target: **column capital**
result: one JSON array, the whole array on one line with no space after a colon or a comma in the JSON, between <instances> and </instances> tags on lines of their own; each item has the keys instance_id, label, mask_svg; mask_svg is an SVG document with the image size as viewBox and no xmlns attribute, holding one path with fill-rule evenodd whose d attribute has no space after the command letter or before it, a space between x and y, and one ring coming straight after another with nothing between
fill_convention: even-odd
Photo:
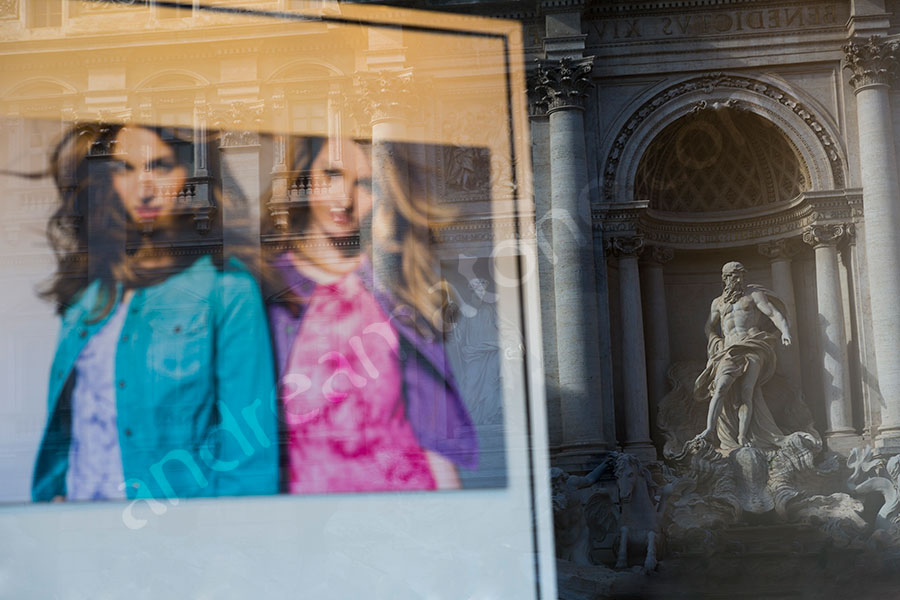
<instances>
[{"instance_id":1,"label":"column capital","mask_svg":"<svg viewBox=\"0 0 900 600\"><path fill-rule=\"evenodd\" d=\"M757 249L760 254L768 258L772 261L785 260L789 260L795 256L800 251L800 247L791 239L781 239L758 244Z\"/></svg>"},{"instance_id":2,"label":"column capital","mask_svg":"<svg viewBox=\"0 0 900 600\"><path fill-rule=\"evenodd\" d=\"M844 232L844 239L848 245L855 245L857 240L856 224L851 222L844 224L845 231Z\"/></svg>"},{"instance_id":3,"label":"column capital","mask_svg":"<svg viewBox=\"0 0 900 600\"><path fill-rule=\"evenodd\" d=\"M140 101L138 105L137 113L139 118L143 120L149 120L153 118L154 108L154 104L151 98L147 97L143 97Z\"/></svg>"},{"instance_id":4,"label":"column capital","mask_svg":"<svg viewBox=\"0 0 900 600\"><path fill-rule=\"evenodd\" d=\"M527 79L527 93L528 113L530 118L539 118L547 116L548 106L544 99L544 93L540 83L540 73L536 71L531 73Z\"/></svg>"},{"instance_id":5,"label":"column capital","mask_svg":"<svg viewBox=\"0 0 900 600\"><path fill-rule=\"evenodd\" d=\"M850 83L857 93L863 89L874 86L890 86L897 72L897 57L900 50L900 42L886 40L878 36L871 36L867 40L858 42L852 41L843 46L845 57L843 61L843 68L851 71Z\"/></svg>"},{"instance_id":6,"label":"column capital","mask_svg":"<svg viewBox=\"0 0 900 600\"><path fill-rule=\"evenodd\" d=\"M220 130L219 148L247 146L255 146L259 144L259 138L258 127L261 122L265 108L264 101L252 102L234 101L212 108L209 113L209 117L212 121L213 127Z\"/></svg>"},{"instance_id":7,"label":"column capital","mask_svg":"<svg viewBox=\"0 0 900 600\"><path fill-rule=\"evenodd\" d=\"M575 59L565 57L558 60L544 59L537 59L538 68L534 82L533 88L539 99L539 103L545 106L548 114L560 109L573 109L584 110L584 101L593 85L590 76L593 67L594 57Z\"/></svg>"},{"instance_id":8,"label":"column capital","mask_svg":"<svg viewBox=\"0 0 900 600\"><path fill-rule=\"evenodd\" d=\"M286 97L284 91L280 89L274 92L269 99L269 105L272 111L277 113L284 110L287 106Z\"/></svg>"},{"instance_id":9,"label":"column capital","mask_svg":"<svg viewBox=\"0 0 900 600\"><path fill-rule=\"evenodd\" d=\"M210 105L205 98L195 98L193 105L193 111L195 116L200 119L207 119L210 117L211 111Z\"/></svg>"},{"instance_id":10,"label":"column capital","mask_svg":"<svg viewBox=\"0 0 900 600\"><path fill-rule=\"evenodd\" d=\"M79 121L79 116L78 112L73 105L66 105L61 110L61 119L65 122L73 124ZM6 128L15 127L14 122L18 119L10 114L7 118Z\"/></svg>"},{"instance_id":11,"label":"column capital","mask_svg":"<svg viewBox=\"0 0 900 600\"><path fill-rule=\"evenodd\" d=\"M385 120L401 118L409 113L412 102L412 82L413 74L411 68L401 70L384 70L357 74L354 78L355 85L361 92L361 110L372 124Z\"/></svg>"},{"instance_id":12,"label":"column capital","mask_svg":"<svg viewBox=\"0 0 900 600\"><path fill-rule=\"evenodd\" d=\"M627 258L631 257L636 258L641 254L644 249L644 237L639 236L617 237L608 239L605 244L607 252L618 258Z\"/></svg>"},{"instance_id":13,"label":"column capital","mask_svg":"<svg viewBox=\"0 0 900 600\"><path fill-rule=\"evenodd\" d=\"M829 225L812 225L807 227L803 233L802 237L804 242L816 248L831 246L835 246L848 236L848 224L831 224Z\"/></svg>"},{"instance_id":14,"label":"column capital","mask_svg":"<svg viewBox=\"0 0 900 600\"><path fill-rule=\"evenodd\" d=\"M674 258L674 251L671 247L656 245L649 245L644 248L645 252L642 253L642 261L650 265L659 266L665 265Z\"/></svg>"}]
</instances>

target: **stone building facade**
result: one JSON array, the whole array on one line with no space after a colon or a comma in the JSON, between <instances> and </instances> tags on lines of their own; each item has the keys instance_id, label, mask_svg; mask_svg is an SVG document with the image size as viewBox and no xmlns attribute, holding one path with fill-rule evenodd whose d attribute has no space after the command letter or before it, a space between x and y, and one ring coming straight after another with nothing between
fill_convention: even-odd
<instances>
[{"instance_id":1,"label":"stone building facade","mask_svg":"<svg viewBox=\"0 0 900 600\"><path fill-rule=\"evenodd\" d=\"M593 453L620 448L646 459L655 459L664 439L656 426L656 409L673 384L667 376L672 366L706 358L704 327L708 303L721 292L720 267L735 259L748 267L748 278L773 290L785 301L796 344L779 350L779 372L799 387L829 448L845 455L854 447L870 444L883 453L897 452L900 399L896 345L900 314L895 287L898 280L896 120L894 8L889 2L731 2L545 3L523 19L536 63L532 125L537 218L556 210L571 211L592 244L589 253L568 248L571 232L554 225L552 235L557 252L570 252L553 266L543 261L544 314L556 316L545 320L551 446L558 465L574 466ZM573 286L565 271L587 267L590 273ZM598 314L572 324L569 314L578 311ZM578 352L580 361L563 353Z\"/></svg>"}]
</instances>

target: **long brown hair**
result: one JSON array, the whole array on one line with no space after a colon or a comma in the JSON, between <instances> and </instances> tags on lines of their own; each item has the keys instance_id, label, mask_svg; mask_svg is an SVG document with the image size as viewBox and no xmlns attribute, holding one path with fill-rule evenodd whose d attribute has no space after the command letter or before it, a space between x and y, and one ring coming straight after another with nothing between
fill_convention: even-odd
<instances>
[{"instance_id":1,"label":"long brown hair","mask_svg":"<svg viewBox=\"0 0 900 600\"><path fill-rule=\"evenodd\" d=\"M387 290L401 305L413 309L398 316L411 320L422 333L432 335L446 330L453 318L448 312L454 306L449 284L439 275L439 266L432 248L430 228L437 220L449 220L457 212L436 202L429 190L430 170L425 166L418 148L410 144L383 141L374 148L370 140L356 139L350 141L360 146L371 162L373 153L380 152L382 157L372 169L382 169L373 175L378 196L372 214L360 224L360 235L352 239L306 240L301 236L308 228L309 208L300 204L290 212L286 234L278 234L270 221L264 229L267 236L281 239L267 247L268 263L287 248L297 252L318 266L323 266L307 248L311 245L326 243L337 246L347 252L360 251L372 260L376 283ZM318 155L325 150L329 140L323 137L292 138L290 145L288 168L294 180L309 171ZM267 290L273 295L285 292L279 276L269 270ZM272 199L271 187L263 197L263 207Z\"/></svg>"},{"instance_id":2,"label":"long brown hair","mask_svg":"<svg viewBox=\"0 0 900 600\"><path fill-rule=\"evenodd\" d=\"M116 300L116 284L121 283L127 288L138 288L156 284L190 266L200 255L210 255L221 270L226 263L220 238L199 233L195 226L196 208L176 213L174 225L154 231L146 231L130 215L113 187L113 171L117 137L125 125L97 122L74 124L63 136L50 155L47 172L24 174L30 178L52 176L59 194L59 202L47 225L47 236L56 258L57 270L39 294L44 298L56 303L58 313L62 315L92 281L99 280L100 286L97 304L93 308L92 320L100 320L111 310ZM140 249L163 253L174 258L170 266L160 269L140 269L128 258ZM251 268L252 245L246 240L229 234L228 255L244 259ZM164 140L188 139L179 129L142 125L127 125L147 129ZM212 186L212 229L221 229L221 210L214 210L223 201L217 186ZM189 165L176 153L176 163L188 169ZM214 138L213 133L206 139L195 142L210 145ZM235 198L238 203L246 203L244 198Z\"/></svg>"}]
</instances>

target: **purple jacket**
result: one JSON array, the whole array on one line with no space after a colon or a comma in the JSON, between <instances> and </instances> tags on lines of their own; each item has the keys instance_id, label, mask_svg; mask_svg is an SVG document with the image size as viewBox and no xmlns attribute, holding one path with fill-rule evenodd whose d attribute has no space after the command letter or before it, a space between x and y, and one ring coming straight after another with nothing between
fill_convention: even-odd
<instances>
[{"instance_id":1,"label":"purple jacket","mask_svg":"<svg viewBox=\"0 0 900 600\"><path fill-rule=\"evenodd\" d=\"M364 285L371 292L400 337L400 355L403 373L403 390L406 401L406 415L421 447L440 453L460 466L476 470L478 462L478 440L472 421L463 403L439 335L429 341L403 319L391 318L400 312L400 305L387 290L375 289L371 265L367 260L363 260L357 272ZM298 316L276 296L269 298L268 312L280 382L288 361L290 350L301 324L307 304L300 304ZM283 254L276 259L273 265L281 275L285 291L290 290L295 297L305 301L311 297L318 284L296 270L288 254Z\"/></svg>"}]
</instances>

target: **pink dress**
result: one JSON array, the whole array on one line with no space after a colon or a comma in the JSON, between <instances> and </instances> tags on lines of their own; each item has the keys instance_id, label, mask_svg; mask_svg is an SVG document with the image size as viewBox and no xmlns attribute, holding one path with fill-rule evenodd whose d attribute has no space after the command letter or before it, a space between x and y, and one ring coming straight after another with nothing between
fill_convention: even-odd
<instances>
[{"instance_id":1,"label":"pink dress","mask_svg":"<svg viewBox=\"0 0 900 600\"><path fill-rule=\"evenodd\" d=\"M354 272L335 283L317 286L312 295L289 355L280 390L288 432L289 489L291 493L320 493L435 489L436 485L424 451L418 442L406 417L399 353L398 335L375 299Z\"/></svg>"}]
</instances>

